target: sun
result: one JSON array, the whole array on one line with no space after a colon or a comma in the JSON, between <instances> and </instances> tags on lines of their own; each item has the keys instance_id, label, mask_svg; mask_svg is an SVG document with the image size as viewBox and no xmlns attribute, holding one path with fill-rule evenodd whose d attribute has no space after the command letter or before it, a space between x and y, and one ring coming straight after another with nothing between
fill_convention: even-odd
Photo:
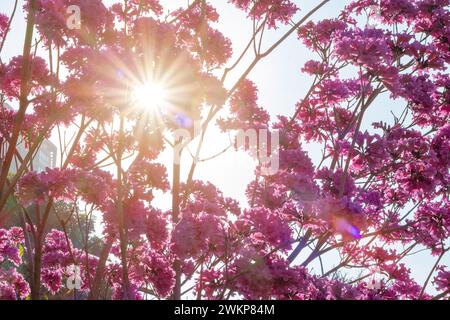
<instances>
[{"instance_id":1,"label":"sun","mask_svg":"<svg viewBox=\"0 0 450 320\"><path fill-rule=\"evenodd\" d=\"M138 85L133 88L132 96L134 101L139 107L147 109L151 109L160 108L168 103L168 98L167 91L162 84L152 81L148 81Z\"/></svg>"}]
</instances>

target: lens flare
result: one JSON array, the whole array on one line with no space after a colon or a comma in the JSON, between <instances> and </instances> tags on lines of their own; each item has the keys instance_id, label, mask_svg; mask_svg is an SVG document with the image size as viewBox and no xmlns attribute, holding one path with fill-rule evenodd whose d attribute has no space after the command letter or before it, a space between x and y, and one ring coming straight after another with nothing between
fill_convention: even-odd
<instances>
[{"instance_id":1,"label":"lens flare","mask_svg":"<svg viewBox=\"0 0 450 320\"><path fill-rule=\"evenodd\" d=\"M334 221L334 225L336 230L341 233L345 235L349 235L356 239L360 239L362 237L360 229L354 225L350 223L344 218L335 218Z\"/></svg>"}]
</instances>

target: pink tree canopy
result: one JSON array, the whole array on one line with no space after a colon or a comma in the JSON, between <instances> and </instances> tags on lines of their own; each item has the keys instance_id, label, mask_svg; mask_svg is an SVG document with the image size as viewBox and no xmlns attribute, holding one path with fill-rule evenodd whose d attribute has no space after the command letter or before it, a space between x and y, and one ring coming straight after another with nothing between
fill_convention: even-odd
<instances>
[{"instance_id":1,"label":"pink tree canopy","mask_svg":"<svg viewBox=\"0 0 450 320\"><path fill-rule=\"evenodd\" d=\"M0 13L0 49L17 34L11 23L22 8L26 15L23 51L10 59L0 58L0 299L150 299L154 298L241 299L448 299L450 295L450 270L444 263L450 247L449 165L450 157L449 91L450 29L449 0L349 0L342 12L326 12L331 0L316 1L313 7L305 1L269 0L189 1L179 1L179 9L171 10L157 0L15 0L14 11ZM273 116L260 104L258 86L250 77L254 69L291 37L316 57L298 65L299 88L306 88L304 97L286 113ZM227 152L237 154L239 150L255 161L254 176L241 200L228 197L214 182L196 177L197 168ZM240 18L243 14L253 29L242 51L236 51L220 21L219 6L232 8ZM58 165L41 171L33 169L33 158L46 138L58 142ZM414 279L407 257L425 250L431 263L425 282ZM220 131L231 139L229 147L215 155L203 158L206 139ZM366 127L364 120L371 108L378 108L376 121ZM69 288L76 269L81 282L78 288ZM80 24L70 25L78 16L69 7L80 9ZM315 18L320 12L328 14L326 19ZM323 260L334 259L331 269ZM312 161L314 151L321 161ZM166 200L168 210L158 204ZM263 155L277 162L265 162Z\"/></svg>"}]
</instances>

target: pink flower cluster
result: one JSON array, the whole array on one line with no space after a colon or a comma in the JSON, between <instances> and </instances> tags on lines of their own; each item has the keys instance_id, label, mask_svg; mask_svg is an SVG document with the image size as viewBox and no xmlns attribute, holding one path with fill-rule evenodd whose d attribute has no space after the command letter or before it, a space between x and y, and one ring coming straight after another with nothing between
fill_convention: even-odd
<instances>
[{"instance_id":1,"label":"pink flower cluster","mask_svg":"<svg viewBox=\"0 0 450 320\"><path fill-rule=\"evenodd\" d=\"M51 169L47 168L46 171L39 173L32 171L23 177L20 182L17 194L21 201L25 204L29 204L33 203L38 204L44 204L48 197L52 197L58 200L61 199L71 199L75 193L73 182L76 177L76 172L69 170Z\"/></svg>"},{"instance_id":2,"label":"pink flower cluster","mask_svg":"<svg viewBox=\"0 0 450 320\"><path fill-rule=\"evenodd\" d=\"M437 275L434 279L434 282L438 290L444 292L448 291L450 288L450 272L446 270L445 266L442 266L438 267L438 271L439 270Z\"/></svg>"},{"instance_id":3,"label":"pink flower cluster","mask_svg":"<svg viewBox=\"0 0 450 320\"><path fill-rule=\"evenodd\" d=\"M23 63L23 56L16 56L11 59L7 65L0 65L0 82L3 94L7 97L11 99L19 97L21 80L21 67ZM36 96L42 94L44 91L44 87L50 83L52 79L45 60L38 56L29 61L32 65L31 80L31 93Z\"/></svg>"},{"instance_id":4,"label":"pink flower cluster","mask_svg":"<svg viewBox=\"0 0 450 320\"><path fill-rule=\"evenodd\" d=\"M38 0L36 4L37 15L36 16L36 22L37 28L48 44L53 43L60 45L67 45L67 37L72 38L82 44L92 42L91 37L101 37L111 25L111 21L109 13L101 0ZM68 23L71 13L67 11L70 5L77 5L82 13L79 30L69 28ZM27 2L26 6L30 5Z\"/></svg>"},{"instance_id":5,"label":"pink flower cluster","mask_svg":"<svg viewBox=\"0 0 450 320\"><path fill-rule=\"evenodd\" d=\"M0 264L6 261L12 262L15 266L19 266L22 262L22 260L19 248L23 243L24 239L23 237L23 233L22 229L15 227L8 230L0 229Z\"/></svg>"},{"instance_id":6,"label":"pink flower cluster","mask_svg":"<svg viewBox=\"0 0 450 320\"><path fill-rule=\"evenodd\" d=\"M230 110L233 116L226 119L221 118L217 121L222 130L230 129L267 128L267 124L269 120L269 115L264 109L258 106L257 99L258 90L255 84L249 80L245 80L240 83L238 88L230 99Z\"/></svg>"},{"instance_id":7,"label":"pink flower cluster","mask_svg":"<svg viewBox=\"0 0 450 320\"><path fill-rule=\"evenodd\" d=\"M15 227L8 229L0 229L0 300L11 300L24 299L30 294L30 288L24 277L17 269L22 263L22 258L24 242L22 229ZM12 266L8 267L8 262L12 263Z\"/></svg>"},{"instance_id":8,"label":"pink flower cluster","mask_svg":"<svg viewBox=\"0 0 450 320\"><path fill-rule=\"evenodd\" d=\"M255 3L255 2L248 0L231 0L230 2L234 3L237 7L247 12L250 17L258 19L263 19L261 18L266 17L269 28L276 28L278 23L288 24L290 20L295 14L299 10L296 5L292 1L286 0L262 0Z\"/></svg>"},{"instance_id":9,"label":"pink flower cluster","mask_svg":"<svg viewBox=\"0 0 450 320\"><path fill-rule=\"evenodd\" d=\"M172 268L171 261L165 256L144 246L143 246L136 249L134 262L130 270L132 275L134 284L137 285L140 283L145 286L151 285L151 286L159 297L165 297L169 295L174 285L174 272Z\"/></svg>"},{"instance_id":10,"label":"pink flower cluster","mask_svg":"<svg viewBox=\"0 0 450 320\"><path fill-rule=\"evenodd\" d=\"M172 234L172 249L175 254L181 258L186 259L192 257L197 257L202 254L207 254L210 250L213 252L222 251L224 246L225 232L224 227L222 226L220 218L206 213L201 213L194 216L192 213L184 212L181 221L176 226Z\"/></svg>"},{"instance_id":11,"label":"pink flower cluster","mask_svg":"<svg viewBox=\"0 0 450 320\"><path fill-rule=\"evenodd\" d=\"M7 30L9 22L9 18L5 15L0 13L0 41L3 41L4 37L5 37L8 30Z\"/></svg>"}]
</instances>

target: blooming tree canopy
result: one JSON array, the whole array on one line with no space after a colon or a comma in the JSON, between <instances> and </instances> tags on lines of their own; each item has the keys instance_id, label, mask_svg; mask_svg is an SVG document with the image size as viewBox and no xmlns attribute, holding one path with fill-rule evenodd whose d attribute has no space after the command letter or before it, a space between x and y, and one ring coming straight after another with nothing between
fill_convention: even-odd
<instances>
[{"instance_id":1,"label":"blooming tree canopy","mask_svg":"<svg viewBox=\"0 0 450 320\"><path fill-rule=\"evenodd\" d=\"M23 52L8 60L0 58L0 299L34 299L68 297L76 299L178 299L190 297L201 299L448 299L450 295L450 271L443 262L450 248L449 164L450 160L450 79L447 67L450 60L450 0L352 0L336 16L321 20L312 18L332 0L318 1L312 9L305 11L303 1L277 0L230 0L222 4L243 12L254 29L243 52L233 52L233 43L220 30L217 1L193 0L187 5L181 0L177 10L169 10L157 0L15 0L14 12L0 13L0 50L14 31L11 26L17 10L23 9L27 17ZM317 58L298 65L298 73L310 80L299 82L298 87L308 86L306 95L287 113L272 118L258 100L258 87L249 77L254 68L290 37L296 38L299 46L305 45ZM245 190L246 204L226 196L214 182L196 178L196 168L209 159L198 159L212 126L232 137L227 153L242 149L257 162L253 178ZM45 139L59 137L58 166L41 171L33 170L33 157ZM434 264L424 283L415 281L405 257L419 250L426 250ZM362 125L365 114L380 97L395 104L398 112L389 115L389 106L379 110L380 118L365 129ZM332 251L339 257L331 269L314 270L310 265L321 261ZM277 158L278 167L268 173L260 155L270 153ZM69 24L71 5L79 9L81 21L76 28ZM321 145L321 163L311 161L311 144ZM160 208L155 201L164 196L171 199L171 210ZM266 140L260 135L237 142L243 133L266 132ZM165 150L174 150L170 164L160 157ZM276 33L278 41L267 44L266 32ZM75 290L66 284L79 276L80 284ZM181 175L180 162L188 164L188 175ZM95 216L101 227L93 241ZM21 144L28 150L24 155L18 151ZM231 85L227 82L231 74L237 80Z\"/></svg>"}]
</instances>

